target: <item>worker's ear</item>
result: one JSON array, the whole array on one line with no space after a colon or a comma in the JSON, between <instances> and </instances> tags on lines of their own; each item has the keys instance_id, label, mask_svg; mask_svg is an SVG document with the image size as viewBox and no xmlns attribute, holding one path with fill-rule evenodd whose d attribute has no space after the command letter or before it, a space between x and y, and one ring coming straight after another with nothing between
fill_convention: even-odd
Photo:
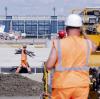
<instances>
[{"instance_id":1,"label":"worker's ear","mask_svg":"<svg viewBox=\"0 0 100 99\"><path fill-rule=\"evenodd\" d=\"M68 29L69 30L67 26L65 28L66 33L68 33Z\"/></svg>"},{"instance_id":2,"label":"worker's ear","mask_svg":"<svg viewBox=\"0 0 100 99\"><path fill-rule=\"evenodd\" d=\"M84 35L85 32L86 34L86 28L84 26L80 28L81 30L82 35Z\"/></svg>"},{"instance_id":3,"label":"worker's ear","mask_svg":"<svg viewBox=\"0 0 100 99\"><path fill-rule=\"evenodd\" d=\"M67 26L66 27L65 29L66 33L67 37L69 34L69 29L71 29Z\"/></svg>"},{"instance_id":4,"label":"worker's ear","mask_svg":"<svg viewBox=\"0 0 100 99\"><path fill-rule=\"evenodd\" d=\"M66 32L65 35L66 38L68 36L68 32Z\"/></svg>"},{"instance_id":5,"label":"worker's ear","mask_svg":"<svg viewBox=\"0 0 100 99\"><path fill-rule=\"evenodd\" d=\"M80 35L83 36L85 34L83 34L85 31L83 27L81 27L80 30Z\"/></svg>"},{"instance_id":6,"label":"worker's ear","mask_svg":"<svg viewBox=\"0 0 100 99\"><path fill-rule=\"evenodd\" d=\"M83 35L83 31L81 29L80 33L81 37Z\"/></svg>"}]
</instances>

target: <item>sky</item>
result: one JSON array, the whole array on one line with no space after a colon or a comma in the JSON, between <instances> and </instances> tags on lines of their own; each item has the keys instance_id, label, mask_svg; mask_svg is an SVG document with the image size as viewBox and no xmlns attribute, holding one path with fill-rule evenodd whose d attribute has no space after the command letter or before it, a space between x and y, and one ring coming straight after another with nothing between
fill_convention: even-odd
<instances>
[{"instance_id":1,"label":"sky","mask_svg":"<svg viewBox=\"0 0 100 99\"><path fill-rule=\"evenodd\" d=\"M81 9L87 7L91 7L100 6L100 0L0 0L0 15L5 15L5 7L9 8L8 9L8 15L18 15L22 16L27 15L51 15L49 16L53 15L53 9L55 6L56 10L56 15L66 16L74 9Z\"/></svg>"}]
</instances>

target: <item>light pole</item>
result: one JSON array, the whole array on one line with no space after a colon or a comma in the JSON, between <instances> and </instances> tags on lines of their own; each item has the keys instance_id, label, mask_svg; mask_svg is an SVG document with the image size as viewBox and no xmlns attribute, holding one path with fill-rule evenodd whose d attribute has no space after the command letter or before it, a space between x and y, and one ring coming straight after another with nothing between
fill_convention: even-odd
<instances>
[{"instance_id":1,"label":"light pole","mask_svg":"<svg viewBox=\"0 0 100 99\"><path fill-rule=\"evenodd\" d=\"M56 12L56 8L54 7L53 6L54 17L56 13L54 12Z\"/></svg>"},{"instance_id":2,"label":"light pole","mask_svg":"<svg viewBox=\"0 0 100 99\"><path fill-rule=\"evenodd\" d=\"M38 45L39 43L39 29L38 31L39 27L38 29L39 25L38 23L39 23L37 18L37 36L36 34L37 38Z\"/></svg>"},{"instance_id":3,"label":"light pole","mask_svg":"<svg viewBox=\"0 0 100 99\"><path fill-rule=\"evenodd\" d=\"M5 10L5 16L7 16L7 11L8 9L6 5Z\"/></svg>"}]
</instances>

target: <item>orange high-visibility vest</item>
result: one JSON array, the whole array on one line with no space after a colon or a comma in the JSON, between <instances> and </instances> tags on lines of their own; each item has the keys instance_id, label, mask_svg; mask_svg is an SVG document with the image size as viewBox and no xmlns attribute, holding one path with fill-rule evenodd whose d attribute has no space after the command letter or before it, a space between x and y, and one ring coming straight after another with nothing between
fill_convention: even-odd
<instances>
[{"instance_id":1,"label":"orange high-visibility vest","mask_svg":"<svg viewBox=\"0 0 100 99\"><path fill-rule=\"evenodd\" d=\"M27 54L23 52L25 51L23 50L22 49L21 60L21 65L27 67L25 66L27 63Z\"/></svg>"},{"instance_id":2,"label":"orange high-visibility vest","mask_svg":"<svg viewBox=\"0 0 100 99\"><path fill-rule=\"evenodd\" d=\"M53 75L52 83L52 87L55 88L63 88L78 87L89 86L89 81L90 83L89 77L89 73L88 60L92 49L91 46L91 42L88 40L75 36L70 36L64 39L60 40L53 41L55 42L54 43L53 47L55 47L58 55L57 56L57 61L55 65L55 71Z\"/></svg>"}]
</instances>

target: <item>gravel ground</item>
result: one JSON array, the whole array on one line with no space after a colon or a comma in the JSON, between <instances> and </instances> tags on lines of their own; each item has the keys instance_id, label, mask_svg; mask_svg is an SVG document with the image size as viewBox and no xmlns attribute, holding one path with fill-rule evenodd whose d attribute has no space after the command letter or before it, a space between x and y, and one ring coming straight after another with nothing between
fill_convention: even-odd
<instances>
[{"instance_id":1,"label":"gravel ground","mask_svg":"<svg viewBox=\"0 0 100 99\"><path fill-rule=\"evenodd\" d=\"M40 96L40 95L43 91L43 84L41 83L30 79L22 76L18 74L0 74L0 96Z\"/></svg>"},{"instance_id":2,"label":"gravel ground","mask_svg":"<svg viewBox=\"0 0 100 99\"><path fill-rule=\"evenodd\" d=\"M0 99L39 99L41 98L37 96L29 97L21 97L17 96L19 97L0 97Z\"/></svg>"}]
</instances>

